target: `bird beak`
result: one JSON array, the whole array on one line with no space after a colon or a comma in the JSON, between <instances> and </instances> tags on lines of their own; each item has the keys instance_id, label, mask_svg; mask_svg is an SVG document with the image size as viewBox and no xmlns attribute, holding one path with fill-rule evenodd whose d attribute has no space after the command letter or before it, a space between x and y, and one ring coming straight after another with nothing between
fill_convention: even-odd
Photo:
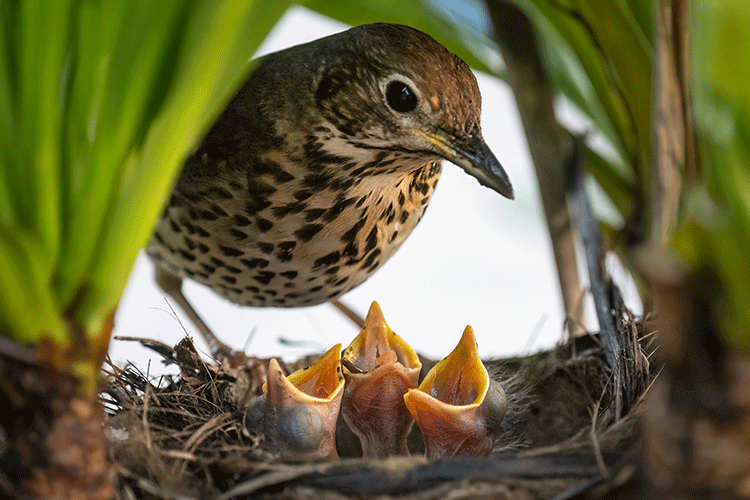
<instances>
[{"instance_id":1,"label":"bird beak","mask_svg":"<svg viewBox=\"0 0 750 500\"><path fill-rule=\"evenodd\" d=\"M462 168L470 175L476 178L481 184L494 190L509 199L514 199L514 192L509 177L500 163L483 139L480 134L475 133L465 137L453 137L449 139L433 133L417 130L420 135L437 148L441 156Z\"/></svg>"},{"instance_id":2,"label":"bird beak","mask_svg":"<svg viewBox=\"0 0 750 500\"><path fill-rule=\"evenodd\" d=\"M246 416L246 426L251 430L259 430L266 436L268 448L279 453L282 459L297 461L337 457L335 438L336 424L344 388L344 380L340 367L341 344L337 344L322 356L314 365L285 376L276 359L270 359L267 380L263 387L263 394L250 404Z\"/></svg>"},{"instance_id":3,"label":"bird beak","mask_svg":"<svg viewBox=\"0 0 750 500\"><path fill-rule=\"evenodd\" d=\"M373 302L360 333L344 351L342 363L346 383L342 405L342 415L352 431L359 437L365 457L383 458L396 454L407 454L406 438L413 424L413 420L406 407L403 397L407 390L417 387L421 364L415 351L387 325L378 304Z\"/></svg>"},{"instance_id":4,"label":"bird beak","mask_svg":"<svg viewBox=\"0 0 750 500\"><path fill-rule=\"evenodd\" d=\"M430 370L418 389L409 390L404 397L405 403L421 430L425 443L426 456L431 459L447 456L469 455L478 456L489 454L493 448L494 440L507 407L507 400L503 389L489 375L479 357L472 328L467 326L460 341L454 350Z\"/></svg>"}]
</instances>

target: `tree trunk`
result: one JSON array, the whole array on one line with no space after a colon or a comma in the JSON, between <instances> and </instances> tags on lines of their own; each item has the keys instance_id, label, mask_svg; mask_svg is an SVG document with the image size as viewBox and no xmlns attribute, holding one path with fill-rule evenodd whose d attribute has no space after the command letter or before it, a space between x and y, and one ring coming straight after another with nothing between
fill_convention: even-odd
<instances>
[{"instance_id":1,"label":"tree trunk","mask_svg":"<svg viewBox=\"0 0 750 500\"><path fill-rule=\"evenodd\" d=\"M102 359L101 348L105 354L107 341L97 349L72 349L61 356L49 355L60 351L44 341L34 349L3 338L0 341L0 377L2 384L0 403L5 410L0 413L0 424L5 434L0 453L0 494L12 498L28 498L98 500L110 499L113 495L114 466L108 458L103 437L103 408L98 397L97 383ZM58 362L63 358L70 357L73 352L78 362Z\"/></svg>"}]
</instances>

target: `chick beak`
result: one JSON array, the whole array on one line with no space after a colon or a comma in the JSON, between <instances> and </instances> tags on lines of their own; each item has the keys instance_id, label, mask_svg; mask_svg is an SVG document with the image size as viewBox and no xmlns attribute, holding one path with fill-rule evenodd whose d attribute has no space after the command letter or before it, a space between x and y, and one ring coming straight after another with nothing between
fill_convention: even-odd
<instances>
[{"instance_id":1,"label":"chick beak","mask_svg":"<svg viewBox=\"0 0 750 500\"><path fill-rule=\"evenodd\" d=\"M413 424L413 420L405 405L403 397L407 390L417 387L421 364L417 355L407 343L389 328L377 303L373 302L360 333L344 351L342 363L346 382L342 405L342 414L350 429L359 437L365 457L383 458L396 454L407 454L406 437Z\"/></svg>"},{"instance_id":2,"label":"chick beak","mask_svg":"<svg viewBox=\"0 0 750 500\"><path fill-rule=\"evenodd\" d=\"M476 178L481 184L490 188L507 198L514 199L514 193L512 185L506 172L478 131L463 135L451 137L446 134L438 134L421 131L416 131L436 148L441 156L460 167L470 175Z\"/></svg>"},{"instance_id":3,"label":"chick beak","mask_svg":"<svg viewBox=\"0 0 750 500\"><path fill-rule=\"evenodd\" d=\"M250 430L261 431L266 438L268 449L278 453L282 459L294 461L312 460L337 457L335 438L336 423L344 389L344 380L340 367L341 344L337 344L322 356L314 365L285 376L276 359L271 359L268 370L267 381L263 386L263 394L251 403L246 415L246 425Z\"/></svg>"},{"instance_id":4,"label":"chick beak","mask_svg":"<svg viewBox=\"0 0 750 500\"><path fill-rule=\"evenodd\" d=\"M494 440L507 407L507 400L503 389L489 375L479 357L472 328L467 326L460 341L454 350L430 370L418 389L410 389L404 397L405 403L421 430L425 443L426 456L431 459L447 456L469 455L478 456L489 454L493 448Z\"/></svg>"}]
</instances>

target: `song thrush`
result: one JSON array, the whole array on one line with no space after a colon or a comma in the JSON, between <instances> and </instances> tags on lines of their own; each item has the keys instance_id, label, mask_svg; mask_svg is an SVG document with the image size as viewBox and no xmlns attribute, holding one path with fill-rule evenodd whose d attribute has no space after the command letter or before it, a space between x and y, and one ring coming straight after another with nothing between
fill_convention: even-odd
<instances>
[{"instance_id":1,"label":"song thrush","mask_svg":"<svg viewBox=\"0 0 750 500\"><path fill-rule=\"evenodd\" d=\"M403 25L369 24L265 56L186 163L146 251L155 261L157 283L185 310L217 354L227 354L227 348L214 337L180 292L184 276L208 286L232 302L252 306L296 307L314 305L335 299L363 282L396 251L423 215L446 158L507 198L513 198L513 190L504 169L483 140L480 127L481 98L475 77L467 65L428 35Z\"/></svg>"}]
</instances>

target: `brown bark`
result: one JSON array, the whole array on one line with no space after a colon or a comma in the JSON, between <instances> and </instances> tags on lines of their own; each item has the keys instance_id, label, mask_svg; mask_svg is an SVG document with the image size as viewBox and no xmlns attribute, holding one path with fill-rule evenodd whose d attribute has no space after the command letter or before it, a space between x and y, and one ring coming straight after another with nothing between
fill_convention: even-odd
<instances>
[{"instance_id":1,"label":"brown bark","mask_svg":"<svg viewBox=\"0 0 750 500\"><path fill-rule=\"evenodd\" d=\"M113 489L114 469L107 456L102 435L102 424L103 410L97 398L86 398L76 397L68 401L55 401L52 406L61 406L60 411L53 412L49 430L43 438L48 455L45 462L31 467L31 476L21 483L22 487L37 498L55 499L112 499Z\"/></svg>"},{"instance_id":2,"label":"brown bark","mask_svg":"<svg viewBox=\"0 0 750 500\"><path fill-rule=\"evenodd\" d=\"M2 385L0 404L5 410L0 413L0 426L5 432L5 443L0 452L0 494L12 498L29 498L95 500L109 499L113 497L114 466L108 458L103 439L103 410L97 391L101 361L106 353L112 322L108 321L98 339L69 349L61 349L49 342L43 341L33 349L6 339L0 340L0 378Z\"/></svg>"},{"instance_id":3,"label":"brown bark","mask_svg":"<svg viewBox=\"0 0 750 500\"><path fill-rule=\"evenodd\" d=\"M730 352L722 342L711 314L710 301L716 300L709 291L721 285L711 273L685 269L662 249L677 225L683 179L695 180L697 167L690 107L689 66L689 2L685 0L658 0L654 12L655 39L654 120L653 128L654 146L655 217L652 238L658 247L640 251L639 262L652 285L659 337L665 368L649 395L646 414L642 424L645 465L643 469L645 497L685 499L712 498L731 499L750 498L750 359Z\"/></svg>"},{"instance_id":4,"label":"brown bark","mask_svg":"<svg viewBox=\"0 0 750 500\"><path fill-rule=\"evenodd\" d=\"M680 267L675 261L656 250L641 254L641 260L654 288L661 353L665 361L665 369L652 388L647 401L647 409L642 425L644 448L644 486L647 498L694 499L712 498L731 499L750 498L750 358L730 353L722 343L713 323L708 305L702 293L715 279L708 275L698 276Z\"/></svg>"},{"instance_id":5,"label":"brown bark","mask_svg":"<svg viewBox=\"0 0 750 500\"><path fill-rule=\"evenodd\" d=\"M654 205L653 238L662 243L666 243L677 226L683 178L695 179L695 151L692 126L689 87L689 15L688 3L683 0L659 0L655 7L655 50L653 104L654 111L652 131L654 151L653 157L654 167Z\"/></svg>"}]
</instances>

